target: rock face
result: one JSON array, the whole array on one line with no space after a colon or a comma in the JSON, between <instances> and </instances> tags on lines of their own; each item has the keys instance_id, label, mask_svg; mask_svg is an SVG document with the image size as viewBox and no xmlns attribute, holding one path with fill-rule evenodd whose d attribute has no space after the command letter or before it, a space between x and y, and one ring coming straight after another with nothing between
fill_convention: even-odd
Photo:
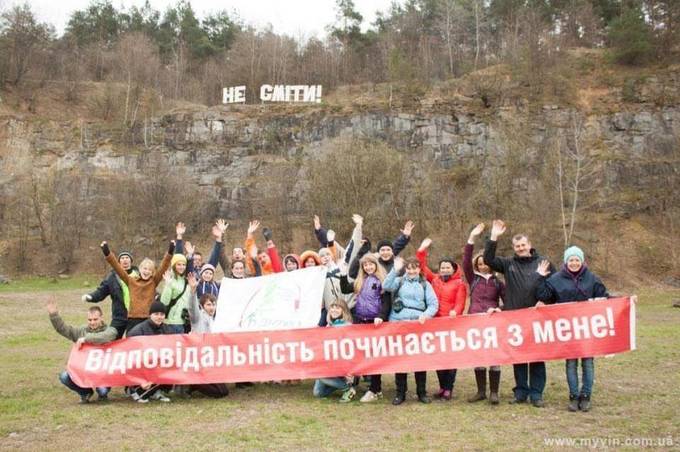
<instances>
[{"instance_id":1,"label":"rock face","mask_svg":"<svg viewBox=\"0 0 680 452\"><path fill-rule=\"evenodd\" d=\"M317 107L286 115L274 113L249 116L247 111L210 108L200 111L172 113L152 120L123 135L120 130L91 122L33 122L16 117L0 121L0 136L5 142L0 151L0 180L5 194L12 190L11 182L16 175L31 168L39 174L50 168L62 169L77 168L102 180L124 173L145 177L156 168L158 156L174 170L183 173L184 181L196 185L205 195L216 200L224 216L233 217L243 213L243 201L253 189L251 178L264 175L282 165L293 165L297 170L296 180L303 179L301 162L327 153L337 139L356 137L383 141L403 153L416 169L421 162L433 163L443 169L464 165L480 165L486 169L500 163L519 134L525 138L520 142L533 163L540 166L550 149L552 136L563 132L569 144L575 116L583 125L583 142L591 156L602 165L600 195L604 199L623 190L643 190L656 184L659 176L678 177L677 157L680 132L680 107L581 117L578 112L547 105L539 112L531 113L505 109L484 117L465 111L434 114L372 112L337 114ZM297 196L305 188L295 184L290 196ZM630 208L645 208L643 202Z\"/></svg>"}]
</instances>

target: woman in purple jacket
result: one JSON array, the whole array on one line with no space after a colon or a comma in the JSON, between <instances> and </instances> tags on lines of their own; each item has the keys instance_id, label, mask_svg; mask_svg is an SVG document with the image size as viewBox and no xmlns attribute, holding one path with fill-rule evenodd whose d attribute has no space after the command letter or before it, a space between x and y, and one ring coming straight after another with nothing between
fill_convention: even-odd
<instances>
[{"instance_id":1,"label":"woman in purple jacket","mask_svg":"<svg viewBox=\"0 0 680 452\"><path fill-rule=\"evenodd\" d=\"M354 324L380 324L388 318L391 306L391 293L383 291L382 284L386 276L385 271L374 255L369 253L364 255L359 262L359 272L355 281L350 283L346 274L347 265L344 265L341 271L345 274L340 276L340 286L343 294L355 294L354 305L351 310ZM381 382L381 375L371 375L369 390L361 397L360 402L373 402L382 397Z\"/></svg>"},{"instance_id":2,"label":"woman in purple jacket","mask_svg":"<svg viewBox=\"0 0 680 452\"><path fill-rule=\"evenodd\" d=\"M464 273L470 287L470 302L468 314L500 312L500 306L504 296L505 286L484 262L482 252L473 257L475 239L484 231L484 224L480 222L471 232L464 249L463 266ZM489 382L490 388L489 403L494 404L499 404L499 391L501 370L499 365L489 367ZM467 400L472 403L486 399L486 388L487 376L485 367L477 367L474 369L478 392Z\"/></svg>"}]
</instances>

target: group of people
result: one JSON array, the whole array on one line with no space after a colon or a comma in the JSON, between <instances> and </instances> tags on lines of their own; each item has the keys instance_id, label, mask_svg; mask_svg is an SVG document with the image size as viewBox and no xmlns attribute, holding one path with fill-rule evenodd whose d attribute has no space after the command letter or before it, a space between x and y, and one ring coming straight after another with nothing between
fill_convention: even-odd
<instances>
[{"instance_id":1,"label":"group of people","mask_svg":"<svg viewBox=\"0 0 680 452\"><path fill-rule=\"evenodd\" d=\"M280 257L270 228L262 228L266 248L259 251L254 234L261 227L258 221L250 221L244 245L232 248L230 259L225 255L223 239L229 224L219 219L211 229L214 242L207 263L191 243L184 241L185 227L183 223L176 224L176 239L169 243L167 251L158 266L148 257L135 266L132 252L122 251L115 255L104 241L100 247L112 270L95 291L83 296L83 301L97 303L110 296L112 313L111 327L104 324L101 309L95 305L88 310L88 324L80 328L69 327L60 319L55 302L48 303L50 319L57 332L75 342L100 344L124 337L164 334L211 333L221 284L215 280L216 267L221 266L225 277L239 279L317 266L325 266L326 274L318 327L339 327L354 324L412 321L424 322L431 318L524 309L551 303L587 301L608 296L606 287L587 267L583 250L573 245L564 251L562 268L558 270L536 251L525 234L512 236L513 256L503 257L496 256L498 239L507 231L503 221L494 219L483 251L475 253L475 244L485 229L483 222L471 230L460 265L451 257L440 257L436 272L427 267L428 254L432 241L425 237L413 257L404 259L398 256L409 245L414 224L409 220L394 240L380 240L374 248L363 232L363 218L355 213L352 236L345 247L336 241L334 231L323 228L318 217L314 216L314 232L321 249ZM511 404L531 403L535 407L544 407L543 397L546 381L545 362L513 364L515 384ZM570 411L590 411L594 375L594 358L581 358L582 383L579 388L578 359L566 360ZM168 391L179 393L197 391L214 398L228 395L227 384L195 385L169 387L149 383L125 390L136 402L145 403L150 400L169 401ZM467 400L472 403L487 400L492 404L500 403L501 367L495 366L474 368L477 391ZM341 391L340 402L349 402L356 397L362 376L333 376L329 368L330 377L316 380L312 391L316 397L326 397L337 391ZM435 397L443 401L451 400L457 369L437 369L439 389ZM73 382L66 371L59 376L62 383L80 395L85 404L97 393L99 400L106 400L110 388L80 388ZM368 403L382 399L382 375L363 376L369 386L359 399ZM396 373L395 378L396 393L391 404L400 405L407 399L407 373ZM426 372L415 372L416 396L421 403L431 403L426 390ZM252 385L245 381L236 386Z\"/></svg>"}]
</instances>

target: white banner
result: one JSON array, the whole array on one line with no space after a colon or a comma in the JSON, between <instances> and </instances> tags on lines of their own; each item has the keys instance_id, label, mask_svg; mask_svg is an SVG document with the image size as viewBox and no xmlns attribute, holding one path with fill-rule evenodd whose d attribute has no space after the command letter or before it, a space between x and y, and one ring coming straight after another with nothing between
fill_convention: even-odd
<instances>
[{"instance_id":1,"label":"white banner","mask_svg":"<svg viewBox=\"0 0 680 452\"><path fill-rule=\"evenodd\" d=\"M242 279L222 278L215 320L212 330L213 333L240 331L280 330L315 327L319 323L325 281L326 267L317 266L289 272L277 273L264 276Z\"/></svg>"}]
</instances>

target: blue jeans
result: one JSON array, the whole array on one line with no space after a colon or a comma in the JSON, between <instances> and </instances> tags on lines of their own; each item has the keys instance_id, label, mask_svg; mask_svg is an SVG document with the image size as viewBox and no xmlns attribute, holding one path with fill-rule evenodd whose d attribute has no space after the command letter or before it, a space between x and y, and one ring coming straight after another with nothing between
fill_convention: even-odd
<instances>
[{"instance_id":1,"label":"blue jeans","mask_svg":"<svg viewBox=\"0 0 680 452\"><path fill-rule=\"evenodd\" d=\"M313 389L313 393L315 397L323 398L329 396L334 392L338 390L347 390L350 386L344 378L323 378L316 380Z\"/></svg>"},{"instance_id":2,"label":"blue jeans","mask_svg":"<svg viewBox=\"0 0 680 452\"><path fill-rule=\"evenodd\" d=\"M170 324L166 324L166 325L170 331L172 331L171 335L172 334L184 334L184 325L178 325Z\"/></svg>"},{"instance_id":3,"label":"blue jeans","mask_svg":"<svg viewBox=\"0 0 680 452\"><path fill-rule=\"evenodd\" d=\"M77 393L81 396L88 396L93 394L93 390L90 388L83 388L75 384L67 372L63 371L59 376L59 381L63 384L68 388ZM107 387L99 387L95 388L97 393L99 397L103 397L107 396L111 388Z\"/></svg>"},{"instance_id":4,"label":"blue jeans","mask_svg":"<svg viewBox=\"0 0 680 452\"><path fill-rule=\"evenodd\" d=\"M581 358L582 376L582 386L579 393L578 363L578 359L570 359L566 360L566 373L570 396L576 397L580 395L590 397L592 390L594 379L594 358Z\"/></svg>"},{"instance_id":5,"label":"blue jeans","mask_svg":"<svg viewBox=\"0 0 680 452\"><path fill-rule=\"evenodd\" d=\"M544 362L531 362L533 363L514 364L513 367L516 385L513 389L515 399L520 400L526 400L528 396L532 401L542 399L546 381L546 368Z\"/></svg>"}]
</instances>

